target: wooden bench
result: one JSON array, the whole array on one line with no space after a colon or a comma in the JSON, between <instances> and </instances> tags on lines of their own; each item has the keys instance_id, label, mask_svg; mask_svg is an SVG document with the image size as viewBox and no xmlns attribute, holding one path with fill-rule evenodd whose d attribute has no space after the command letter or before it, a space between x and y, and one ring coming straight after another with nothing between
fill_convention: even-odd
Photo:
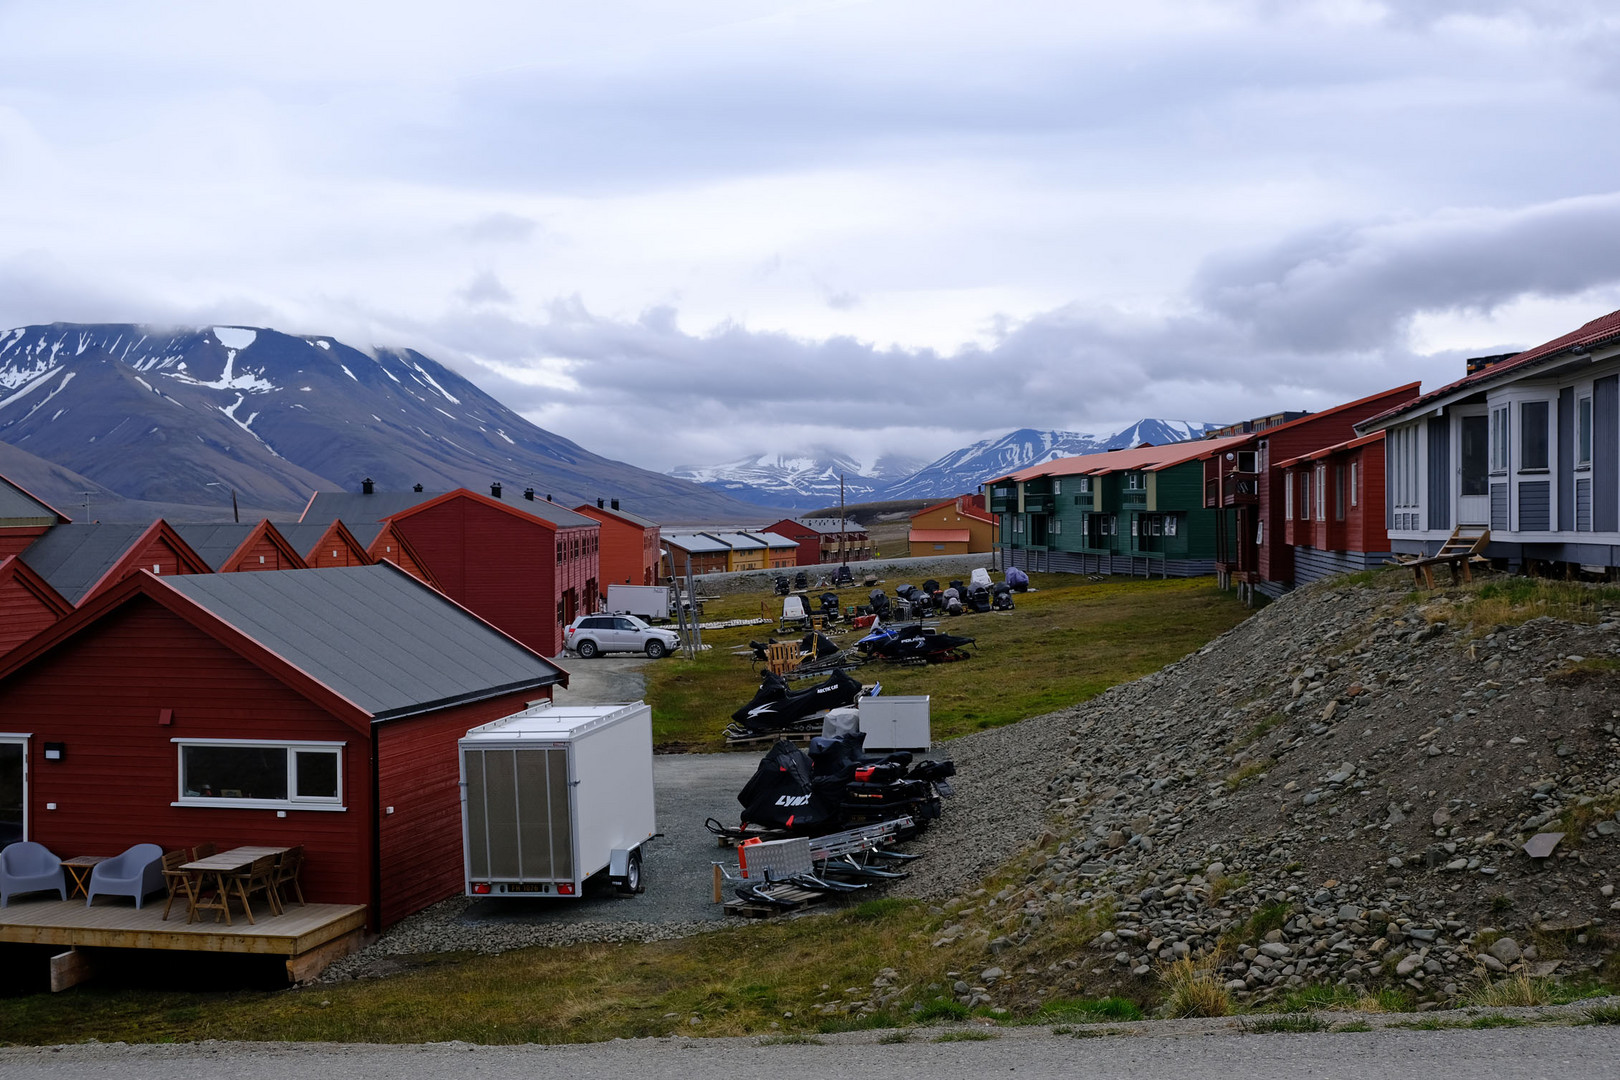
<instances>
[{"instance_id":1,"label":"wooden bench","mask_svg":"<svg viewBox=\"0 0 1620 1080\"><path fill-rule=\"evenodd\" d=\"M1416 584L1431 589L1435 588L1434 566L1443 565L1450 567L1453 585L1472 581L1472 564L1490 562L1482 553L1490 540L1490 529L1482 526L1458 526L1434 555L1402 558L1396 559L1399 564L1412 570Z\"/></svg>"}]
</instances>

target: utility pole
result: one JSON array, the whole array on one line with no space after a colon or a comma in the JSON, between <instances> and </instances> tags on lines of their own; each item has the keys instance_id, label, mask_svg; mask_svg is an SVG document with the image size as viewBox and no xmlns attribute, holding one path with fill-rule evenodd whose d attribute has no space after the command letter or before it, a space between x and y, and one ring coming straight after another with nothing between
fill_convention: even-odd
<instances>
[{"instance_id":1,"label":"utility pole","mask_svg":"<svg viewBox=\"0 0 1620 1080\"><path fill-rule=\"evenodd\" d=\"M845 518L845 481L844 474L840 473L840 556L842 565L847 567L847 524Z\"/></svg>"}]
</instances>

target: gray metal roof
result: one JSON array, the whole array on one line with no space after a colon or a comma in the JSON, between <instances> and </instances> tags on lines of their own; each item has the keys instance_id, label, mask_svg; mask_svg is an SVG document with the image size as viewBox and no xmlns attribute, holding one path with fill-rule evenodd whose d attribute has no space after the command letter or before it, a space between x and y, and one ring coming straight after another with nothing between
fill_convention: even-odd
<instances>
[{"instance_id":1,"label":"gray metal roof","mask_svg":"<svg viewBox=\"0 0 1620 1080\"><path fill-rule=\"evenodd\" d=\"M340 517L354 531L355 522L376 522L441 496L446 492L378 492L370 495L344 492L317 492L300 520L305 523L328 523ZM557 504L538 500L529 500L518 497L499 500L506 506L559 527L599 527L600 523Z\"/></svg>"},{"instance_id":2,"label":"gray metal roof","mask_svg":"<svg viewBox=\"0 0 1620 1080\"><path fill-rule=\"evenodd\" d=\"M645 528L660 528L660 523L647 518L622 509L616 509L609 507L595 507L603 513L609 514L635 525Z\"/></svg>"},{"instance_id":3,"label":"gray metal roof","mask_svg":"<svg viewBox=\"0 0 1620 1080\"><path fill-rule=\"evenodd\" d=\"M762 531L755 531L744 534L763 541L769 549L776 549L797 548L799 542L772 532Z\"/></svg>"},{"instance_id":4,"label":"gray metal roof","mask_svg":"<svg viewBox=\"0 0 1620 1080\"><path fill-rule=\"evenodd\" d=\"M101 523L55 525L23 552L21 558L65 598L76 605L90 588L104 576L151 525L147 524Z\"/></svg>"},{"instance_id":5,"label":"gray metal roof","mask_svg":"<svg viewBox=\"0 0 1620 1080\"><path fill-rule=\"evenodd\" d=\"M288 542L291 547L307 560L313 551L316 544L331 526L331 522L313 523L276 524L276 528ZM373 524L372 537L380 530L380 524Z\"/></svg>"},{"instance_id":6,"label":"gray metal roof","mask_svg":"<svg viewBox=\"0 0 1620 1080\"><path fill-rule=\"evenodd\" d=\"M390 719L506 693L537 689L561 681L563 670L482 622L404 572L388 566L377 566L172 577L162 581L378 719Z\"/></svg>"},{"instance_id":7,"label":"gray metal roof","mask_svg":"<svg viewBox=\"0 0 1620 1080\"><path fill-rule=\"evenodd\" d=\"M252 524L230 523L210 524L182 523L172 525L176 532L201 556L211 569L218 571L224 563L242 544L256 526Z\"/></svg>"},{"instance_id":8,"label":"gray metal roof","mask_svg":"<svg viewBox=\"0 0 1620 1080\"><path fill-rule=\"evenodd\" d=\"M0 526L19 527L38 525L54 525L60 520L56 511L4 477L0 475Z\"/></svg>"},{"instance_id":9,"label":"gray metal roof","mask_svg":"<svg viewBox=\"0 0 1620 1080\"><path fill-rule=\"evenodd\" d=\"M722 532L720 533L709 534L732 549L743 550L752 550L769 547L765 542L749 534L740 532Z\"/></svg>"},{"instance_id":10,"label":"gray metal roof","mask_svg":"<svg viewBox=\"0 0 1620 1080\"><path fill-rule=\"evenodd\" d=\"M864 527L851 518L846 518L842 522L837 518L793 518L792 520L819 533L828 533L837 534L843 532L857 532L864 531Z\"/></svg>"},{"instance_id":11,"label":"gray metal roof","mask_svg":"<svg viewBox=\"0 0 1620 1080\"><path fill-rule=\"evenodd\" d=\"M677 547L686 552L698 553L728 552L731 546L706 533L678 533L662 532L660 541L667 546Z\"/></svg>"}]
</instances>

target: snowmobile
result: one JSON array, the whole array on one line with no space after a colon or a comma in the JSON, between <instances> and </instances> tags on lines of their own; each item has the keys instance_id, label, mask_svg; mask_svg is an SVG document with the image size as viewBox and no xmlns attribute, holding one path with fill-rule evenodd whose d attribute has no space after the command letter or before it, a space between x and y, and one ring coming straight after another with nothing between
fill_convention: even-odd
<instances>
[{"instance_id":1,"label":"snowmobile","mask_svg":"<svg viewBox=\"0 0 1620 1080\"><path fill-rule=\"evenodd\" d=\"M965 599L965 607L970 611L976 613L990 612L992 605L991 590L985 586L975 585L969 590Z\"/></svg>"},{"instance_id":2,"label":"snowmobile","mask_svg":"<svg viewBox=\"0 0 1620 1080\"><path fill-rule=\"evenodd\" d=\"M789 594L791 590L790 582L786 575L775 575L773 584L775 595L785 596Z\"/></svg>"},{"instance_id":3,"label":"snowmobile","mask_svg":"<svg viewBox=\"0 0 1620 1080\"><path fill-rule=\"evenodd\" d=\"M889 615L891 607L887 594L881 589L873 589L869 594L869 602L871 613L885 620Z\"/></svg>"},{"instance_id":4,"label":"snowmobile","mask_svg":"<svg viewBox=\"0 0 1620 1080\"><path fill-rule=\"evenodd\" d=\"M743 738L780 731L806 730L819 725L820 714L830 709L854 704L862 691L862 684L841 670L836 670L823 682L801 690L792 690L784 677L768 671L763 674L760 686L753 699L732 714L732 723L724 731L728 738Z\"/></svg>"},{"instance_id":5,"label":"snowmobile","mask_svg":"<svg viewBox=\"0 0 1620 1080\"><path fill-rule=\"evenodd\" d=\"M1014 610L1014 603L1012 593L1012 587L1004 582L994 584L991 589L991 606L993 610L1002 611Z\"/></svg>"},{"instance_id":6,"label":"snowmobile","mask_svg":"<svg viewBox=\"0 0 1620 1080\"><path fill-rule=\"evenodd\" d=\"M852 573L847 565L841 565L836 573L834 577L834 588L845 588L854 586L854 581Z\"/></svg>"},{"instance_id":7,"label":"snowmobile","mask_svg":"<svg viewBox=\"0 0 1620 1080\"><path fill-rule=\"evenodd\" d=\"M1017 592L1026 592L1029 587L1029 579L1027 574L1018 567L1008 567L1004 573L1004 582Z\"/></svg>"},{"instance_id":8,"label":"snowmobile","mask_svg":"<svg viewBox=\"0 0 1620 1080\"><path fill-rule=\"evenodd\" d=\"M976 643L974 638L951 635L921 624L913 624L890 630L885 639L873 643L868 652L876 658L895 663L914 664L938 663L971 658L971 654L966 651L966 647Z\"/></svg>"}]
</instances>

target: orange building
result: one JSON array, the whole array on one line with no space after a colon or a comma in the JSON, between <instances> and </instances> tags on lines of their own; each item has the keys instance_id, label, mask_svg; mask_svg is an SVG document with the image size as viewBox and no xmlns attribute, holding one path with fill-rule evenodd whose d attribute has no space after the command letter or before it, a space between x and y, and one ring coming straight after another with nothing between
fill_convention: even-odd
<instances>
[{"instance_id":1,"label":"orange building","mask_svg":"<svg viewBox=\"0 0 1620 1080\"><path fill-rule=\"evenodd\" d=\"M912 515L909 537L910 555L988 553L992 550L997 528L996 517L986 509L983 494L960 496L925 508Z\"/></svg>"},{"instance_id":2,"label":"orange building","mask_svg":"<svg viewBox=\"0 0 1620 1080\"><path fill-rule=\"evenodd\" d=\"M653 585L658 583L661 546L660 527L658 523L620 509L619 500L615 499L605 508L601 499L595 505L585 504L576 507L574 511L600 522L600 572L604 592L607 584Z\"/></svg>"}]
</instances>

